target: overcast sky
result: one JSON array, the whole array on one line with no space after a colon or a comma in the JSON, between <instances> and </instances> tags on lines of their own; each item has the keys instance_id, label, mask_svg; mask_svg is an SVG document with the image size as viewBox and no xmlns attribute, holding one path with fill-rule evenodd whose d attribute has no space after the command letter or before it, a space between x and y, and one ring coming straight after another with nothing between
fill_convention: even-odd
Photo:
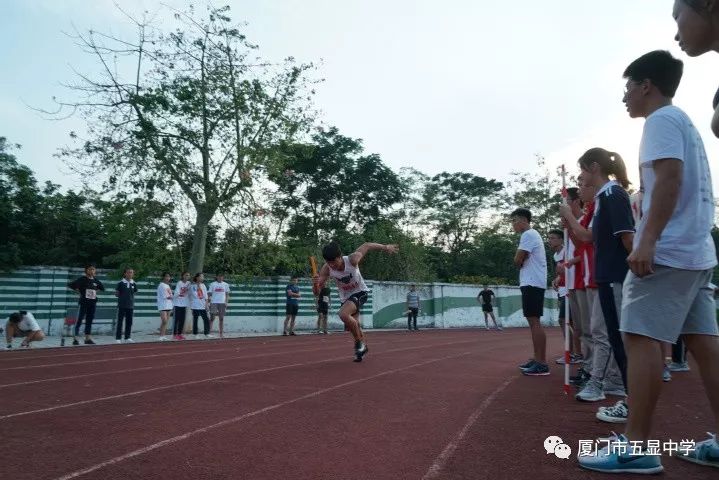
<instances>
[{"instance_id":1,"label":"overcast sky","mask_svg":"<svg viewBox=\"0 0 719 480\"><path fill-rule=\"evenodd\" d=\"M668 49L685 61L685 75L674 103L686 110L702 133L712 166L716 167L719 143L710 133L711 101L719 82L718 55L712 54L699 59L687 59L674 44L675 25L671 16L673 0L605 0L601 2L558 0L522 0L507 2L476 0L413 1L405 0L226 0L231 7L233 20L247 23L247 39L260 46L260 55L275 60L291 55L302 61L323 61L319 74L327 80L319 86L316 102L324 124L337 126L344 135L362 138L369 153L377 153L395 170L409 165L431 175L443 171L465 171L505 181L511 171L530 171L534 166L534 153L544 154L552 164L566 163L568 168L576 169L576 160L588 147L599 146L619 152L629 164L630 176L636 179L636 160L643 119L629 120L621 100L624 82L621 75L628 62L652 49ZM69 130L82 130L81 120L46 121L26 105L51 107L51 96L68 96L60 83L73 80L72 68L85 72L98 68L63 32L93 28L132 38L133 30L109 0L0 0L0 37L2 69L0 76L0 135L24 146L17 157L34 169L41 180L51 180L71 188L80 183L52 154L66 142ZM161 3L147 0L116 0L128 12L156 11ZM168 0L168 4L182 8L188 2ZM719 191L719 173L714 169L715 192Z\"/></svg>"}]
</instances>

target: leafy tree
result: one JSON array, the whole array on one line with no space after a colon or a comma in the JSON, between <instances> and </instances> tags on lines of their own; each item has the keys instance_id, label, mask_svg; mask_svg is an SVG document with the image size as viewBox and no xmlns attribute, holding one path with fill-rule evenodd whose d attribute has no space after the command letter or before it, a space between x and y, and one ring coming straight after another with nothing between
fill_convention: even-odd
<instances>
[{"instance_id":1,"label":"leafy tree","mask_svg":"<svg viewBox=\"0 0 719 480\"><path fill-rule=\"evenodd\" d=\"M444 172L429 179L426 183L421 205L425 212L425 220L433 234L433 245L444 249L455 254L469 247L475 232L482 226L483 210L491 206L497 195L502 189L502 183L474 175L470 173L450 173Z\"/></svg>"},{"instance_id":2,"label":"leafy tree","mask_svg":"<svg viewBox=\"0 0 719 480\"><path fill-rule=\"evenodd\" d=\"M364 155L361 141L340 134L336 128L320 129L312 137L313 143L286 143L278 151L268 177L278 187L272 196L272 212L279 222L286 223L286 237L315 248L321 241L331 238L341 231L359 231L370 222L378 220L384 212L402 199L403 191L399 178L376 154Z\"/></svg>"},{"instance_id":3,"label":"leafy tree","mask_svg":"<svg viewBox=\"0 0 719 480\"><path fill-rule=\"evenodd\" d=\"M162 194L181 195L191 203L195 214L189 270L202 271L209 225L217 213L242 202L251 203L252 174L264 167L270 151L279 141L293 138L307 128L311 120L308 106L312 92L307 74L313 65L296 63L291 57L278 66L256 58L256 48L229 18L229 7L209 8L204 19L190 7L188 12L174 12L174 29L160 29L170 22L159 25L127 15L137 30L137 39L129 40L90 30L76 35L81 47L96 59L101 73L94 77L80 73L78 83L70 87L80 96L77 100L60 102L59 115L64 107L79 111L87 123L87 139L72 133L74 144L62 150L61 155L75 168L102 180L105 189L140 193L151 199Z\"/></svg>"}]
</instances>

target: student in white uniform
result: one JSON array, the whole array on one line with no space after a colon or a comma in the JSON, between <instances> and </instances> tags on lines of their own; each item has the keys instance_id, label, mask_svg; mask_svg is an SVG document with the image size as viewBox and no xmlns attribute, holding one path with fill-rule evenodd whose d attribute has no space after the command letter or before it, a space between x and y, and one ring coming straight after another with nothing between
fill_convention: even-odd
<instances>
[{"instance_id":1,"label":"student in white uniform","mask_svg":"<svg viewBox=\"0 0 719 480\"><path fill-rule=\"evenodd\" d=\"M157 288L157 308L160 313L161 324L160 327L160 335L159 340L164 341L168 340L166 334L167 326L171 312L173 308L173 292L170 286L171 276L167 271L162 274L162 279Z\"/></svg>"},{"instance_id":2,"label":"student in white uniform","mask_svg":"<svg viewBox=\"0 0 719 480\"><path fill-rule=\"evenodd\" d=\"M12 342L15 337L24 338L20 346L26 349L30 347L31 342L41 341L46 337L31 312L24 311L19 311L10 315L5 327L7 348L12 349Z\"/></svg>"},{"instance_id":3,"label":"student in white uniform","mask_svg":"<svg viewBox=\"0 0 719 480\"><path fill-rule=\"evenodd\" d=\"M359 268L359 264L363 257L371 250L379 250L393 254L398 252L398 247L394 245L386 245L375 243L363 243L353 254L344 257L338 243L332 242L324 247L322 253L326 262L313 282L313 292L316 297L324 286L326 282L331 276L335 281L340 295L341 305L339 313L340 318L353 336L355 343L355 362L360 362L368 350L361 327L360 318L360 311L368 297L369 290L365 283Z\"/></svg>"},{"instance_id":4,"label":"student in white uniform","mask_svg":"<svg viewBox=\"0 0 719 480\"><path fill-rule=\"evenodd\" d=\"M219 319L219 330L220 338L224 338L224 320L226 313L227 306L229 302L230 286L223 280L225 279L224 274L220 273L216 276L216 280L210 284L209 292L210 300L210 330L211 332L216 315Z\"/></svg>"}]
</instances>

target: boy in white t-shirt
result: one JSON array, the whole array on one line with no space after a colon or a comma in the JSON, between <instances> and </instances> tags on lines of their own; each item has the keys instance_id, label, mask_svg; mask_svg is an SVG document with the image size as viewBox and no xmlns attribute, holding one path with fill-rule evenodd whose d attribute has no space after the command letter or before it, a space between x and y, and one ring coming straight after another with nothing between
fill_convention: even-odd
<instances>
[{"instance_id":1,"label":"boy in white t-shirt","mask_svg":"<svg viewBox=\"0 0 719 480\"><path fill-rule=\"evenodd\" d=\"M173 337L176 340L185 340L184 334L184 328L187 311L187 308L190 307L190 303L189 292L191 284L189 281L190 273L186 271L181 273L181 278L176 285L173 300L174 314Z\"/></svg>"},{"instance_id":2,"label":"boy in white t-shirt","mask_svg":"<svg viewBox=\"0 0 719 480\"><path fill-rule=\"evenodd\" d=\"M514 258L514 265L520 269L520 285L523 313L529 324L532 338L534 357L519 367L524 375L533 376L544 376L549 375L549 370L546 360L546 335L540 322L540 318L543 314L544 298L547 282L547 273L546 254L543 241L539 233L531 227L531 213L528 209L518 208L510 216L514 231L521 234L519 246Z\"/></svg>"},{"instance_id":3,"label":"boy in white t-shirt","mask_svg":"<svg viewBox=\"0 0 719 480\"><path fill-rule=\"evenodd\" d=\"M709 165L701 137L689 117L671 103L683 73L683 63L666 51L653 51L632 62L623 73L627 81L623 101L631 118L646 118L638 157L643 190L641 216L627 261L630 269L623 286L620 324L628 359L628 382L631 404L625 434L617 436L617 443L638 442L644 444L651 438L653 415L661 389L663 365L662 342L675 343L681 334L698 364L714 415L715 432L719 431L719 377L713 373L719 361L719 334L711 279L717 260L711 232L714 222L714 199ZM658 473L664 470L659 456L624 454L613 445L606 447L590 458L580 458L580 465L589 469L608 472L630 467L638 473ZM703 465L719 467L719 444L714 436L696 444L694 450L674 455L679 458Z\"/></svg>"},{"instance_id":4,"label":"boy in white t-shirt","mask_svg":"<svg viewBox=\"0 0 719 480\"><path fill-rule=\"evenodd\" d=\"M171 276L167 271L162 274L162 279L157 288L156 296L157 308L160 313L161 322L160 329L160 335L159 340L164 341L168 340L166 333L167 326L173 307L173 292L170 286Z\"/></svg>"},{"instance_id":5,"label":"boy in white t-shirt","mask_svg":"<svg viewBox=\"0 0 719 480\"><path fill-rule=\"evenodd\" d=\"M229 302L230 286L223 280L225 279L224 274L220 273L216 276L216 280L210 284L209 290L210 302L210 332L212 328L216 315L219 319L219 332L220 338L224 338L224 320L226 313L227 306Z\"/></svg>"},{"instance_id":6,"label":"boy in white t-shirt","mask_svg":"<svg viewBox=\"0 0 719 480\"><path fill-rule=\"evenodd\" d=\"M5 327L7 348L11 350L13 338L18 337L25 337L20 346L24 348L29 348L32 342L41 341L46 337L31 312L23 311L19 311L10 315Z\"/></svg>"}]
</instances>

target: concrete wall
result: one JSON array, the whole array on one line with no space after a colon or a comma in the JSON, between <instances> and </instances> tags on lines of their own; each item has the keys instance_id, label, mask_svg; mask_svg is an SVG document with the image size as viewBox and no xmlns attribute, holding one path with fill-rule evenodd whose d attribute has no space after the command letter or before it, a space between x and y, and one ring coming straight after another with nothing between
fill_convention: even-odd
<instances>
[{"instance_id":1,"label":"concrete wall","mask_svg":"<svg viewBox=\"0 0 719 480\"><path fill-rule=\"evenodd\" d=\"M416 284L420 299L420 314L417 321L419 327L455 328L485 326L484 317L481 306L476 297L481 288L475 285L434 283L432 284ZM411 284L400 282L374 282L373 292L374 304L373 328L407 328L407 320L404 314L406 310L406 295ZM521 296L519 287L501 286L490 286L496 295L495 317L506 327L523 327L527 325L521 310ZM556 325L558 316L556 293L548 289L546 293L545 308L542 323Z\"/></svg>"},{"instance_id":2,"label":"concrete wall","mask_svg":"<svg viewBox=\"0 0 719 480\"><path fill-rule=\"evenodd\" d=\"M0 274L0 316L5 318L18 309L32 311L43 329L50 335L59 335L66 317L77 315L77 294L66 287L68 283L84 273L81 269L58 267L28 267L9 273ZM249 333L255 332L278 333L282 331L285 314L285 291L289 277L242 279L233 279L228 276L226 280L230 285L231 291L225 324L225 331ZM138 291L135 300L133 331L150 333L158 331L160 322L156 306L156 290L159 278L137 279ZM98 333L111 333L113 326L112 320L116 314L116 299L113 291L119 279L108 275L108 271L99 271L97 276L107 289L98 295L98 314L94 330ZM296 329L315 329L317 315L309 279L300 279L300 308L296 323ZM329 328L340 329L344 326L336 314L340 306L336 290L332 286L329 322ZM370 329L372 325L373 298L371 294L362 311L363 325ZM206 285L212 282L212 277L207 275ZM188 314L187 324L191 325L191 318ZM372 288L371 282L367 285Z\"/></svg>"}]
</instances>

